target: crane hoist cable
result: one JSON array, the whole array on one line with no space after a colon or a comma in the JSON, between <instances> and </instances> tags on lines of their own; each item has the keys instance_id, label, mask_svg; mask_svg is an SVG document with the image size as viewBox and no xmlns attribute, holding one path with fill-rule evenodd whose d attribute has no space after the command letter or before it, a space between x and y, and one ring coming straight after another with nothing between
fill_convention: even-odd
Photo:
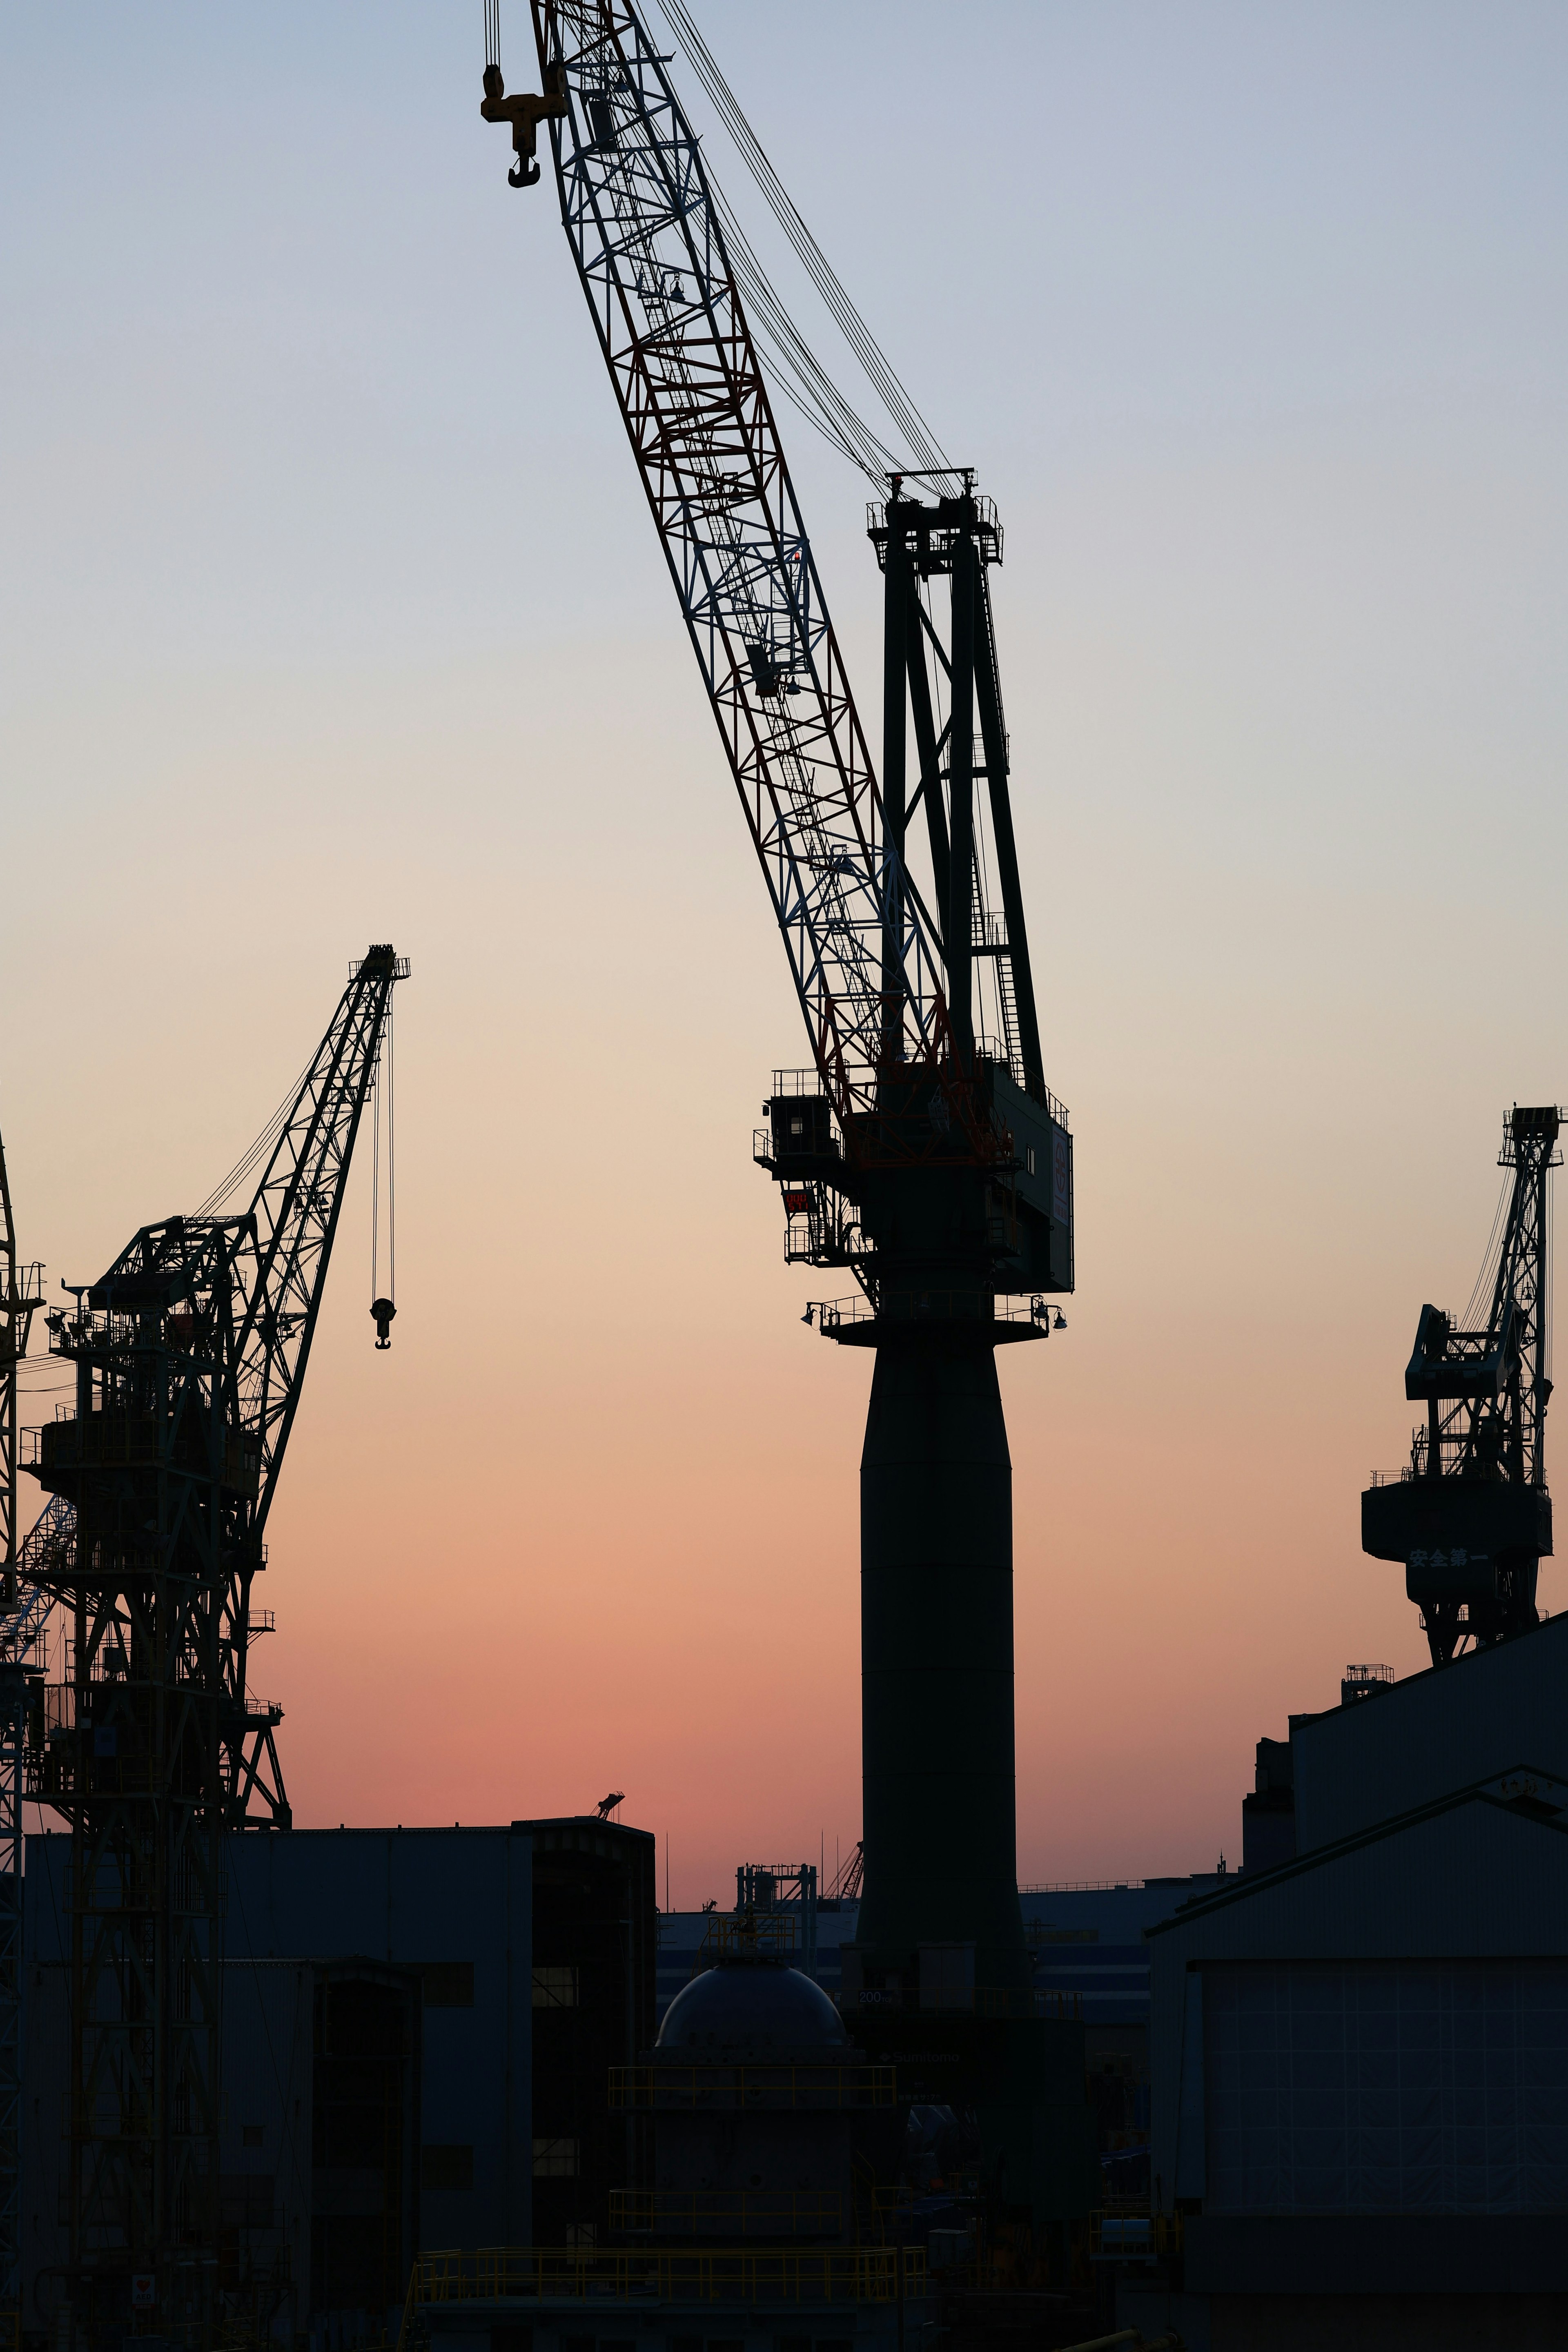
<instances>
[{"instance_id":1,"label":"crane hoist cable","mask_svg":"<svg viewBox=\"0 0 1568 2352\"><path fill-rule=\"evenodd\" d=\"M889 474L900 468L897 456L859 416L816 356L765 273L721 185L710 176L710 186L737 281L752 324L773 365L773 379L804 419L863 473L880 493Z\"/></svg>"},{"instance_id":2,"label":"crane hoist cable","mask_svg":"<svg viewBox=\"0 0 1568 2352\"><path fill-rule=\"evenodd\" d=\"M390 1324L395 1316L395 1074L393 1010L389 1000L384 1028L383 1052L375 1066L373 1097L372 1301L370 1311L376 1323L376 1349L390 1348ZM384 1072L384 1102L388 1286L386 1295L380 1294L378 1278L381 1219Z\"/></svg>"},{"instance_id":3,"label":"crane hoist cable","mask_svg":"<svg viewBox=\"0 0 1568 2352\"><path fill-rule=\"evenodd\" d=\"M1501 1250L1506 1216L1512 1188L1512 1177L1505 1173L1500 1191L1491 1227L1479 1273L1462 1318L1467 1328L1474 1324L1483 1304L1494 1287L1497 1265Z\"/></svg>"},{"instance_id":4,"label":"crane hoist cable","mask_svg":"<svg viewBox=\"0 0 1568 2352\"><path fill-rule=\"evenodd\" d=\"M922 469L946 468L950 462L788 194L683 0L658 0L659 7L757 185L852 349L890 417ZM715 189L721 215L727 208Z\"/></svg>"},{"instance_id":5,"label":"crane hoist cable","mask_svg":"<svg viewBox=\"0 0 1568 2352\"><path fill-rule=\"evenodd\" d=\"M887 831L868 750L778 431L751 318L700 146L636 0L532 0L532 23L542 91L510 98L487 68L482 118L509 128L523 171L530 134L547 120L564 229L668 563L783 941L819 1076L841 1119L875 1111L880 1068L893 1062L931 1068L956 1089L938 938ZM968 1103L956 1093L943 1113L968 1122Z\"/></svg>"},{"instance_id":6,"label":"crane hoist cable","mask_svg":"<svg viewBox=\"0 0 1568 2352\"><path fill-rule=\"evenodd\" d=\"M312 1064L308 1061L289 1088L266 1126L227 1173L192 1214L193 1221L212 1216L238 1191L251 1172L265 1160L288 1122Z\"/></svg>"},{"instance_id":7,"label":"crane hoist cable","mask_svg":"<svg viewBox=\"0 0 1568 2352\"><path fill-rule=\"evenodd\" d=\"M393 1008L389 998L384 1022L386 1165L387 1295L381 1297L378 1287L383 1113L382 1065L379 1058L373 1082L372 1315L377 1319L377 1349L390 1346L386 1327L395 1316L395 1097L393 1052ZM314 1055L295 1078L264 1128L191 1216L193 1223L216 1216L270 1156L298 1108L301 1093L315 1061ZM487 29L495 0L487 0Z\"/></svg>"},{"instance_id":8,"label":"crane hoist cable","mask_svg":"<svg viewBox=\"0 0 1568 2352\"><path fill-rule=\"evenodd\" d=\"M945 466L945 456L787 192L689 13L678 0L660 0L674 37L694 68L738 152L779 221L825 304L844 334L907 449L903 456L866 422L821 362L767 273L730 201L709 166L706 178L734 275L752 327L773 363L773 380L801 415L884 495L889 474ZM484 0L487 91L493 73L495 102L502 97L500 60L500 0ZM524 172L512 184L531 184Z\"/></svg>"}]
</instances>

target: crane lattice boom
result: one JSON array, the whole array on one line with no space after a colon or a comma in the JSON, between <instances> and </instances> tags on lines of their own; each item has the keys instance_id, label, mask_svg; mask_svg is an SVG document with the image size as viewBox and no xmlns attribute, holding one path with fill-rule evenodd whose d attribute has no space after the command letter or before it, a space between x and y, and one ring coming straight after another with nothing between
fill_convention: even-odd
<instances>
[{"instance_id":1,"label":"crane lattice boom","mask_svg":"<svg viewBox=\"0 0 1568 2352\"><path fill-rule=\"evenodd\" d=\"M891 1060L936 1058L947 1035L938 958L917 901L893 885L876 782L695 138L647 32L629 0L532 0L543 86L564 96L564 111L551 123L565 227L784 939L818 1068L841 1118L873 1107L878 1067Z\"/></svg>"}]
</instances>

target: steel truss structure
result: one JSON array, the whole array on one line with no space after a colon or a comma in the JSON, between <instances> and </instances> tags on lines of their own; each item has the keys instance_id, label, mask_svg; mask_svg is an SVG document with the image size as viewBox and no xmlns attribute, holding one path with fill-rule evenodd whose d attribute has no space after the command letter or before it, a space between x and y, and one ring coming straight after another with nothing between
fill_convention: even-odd
<instances>
[{"instance_id":1,"label":"steel truss structure","mask_svg":"<svg viewBox=\"0 0 1568 2352\"><path fill-rule=\"evenodd\" d=\"M936 1061L947 1048L946 1014L934 939L914 898L900 887L868 752L696 140L647 33L629 0L532 0L543 88L564 96L564 111L551 124L564 226L775 912L823 1083L842 1118L874 1106L878 1069L889 1060Z\"/></svg>"},{"instance_id":2,"label":"steel truss structure","mask_svg":"<svg viewBox=\"0 0 1568 2352\"><path fill-rule=\"evenodd\" d=\"M274 1740L282 1710L250 1695L247 1654L270 1620L252 1614L252 1581L265 1565L264 1530L300 1393L352 1154L405 960L377 946L356 966L243 1214L174 1217L142 1228L98 1283L74 1289L75 1311L50 1317L51 1349L76 1368L76 1411L33 1433L31 1470L75 1516L69 1553L29 1563L40 1592L61 1605L68 1628L66 1678L42 1692L28 1745L28 1792L70 1822L70 2264L77 2316L93 2331L129 2325L132 2277L154 2279L156 2332L194 2345L209 2338L221 2290L217 2175L223 1834L249 1826L286 1826L290 1819Z\"/></svg>"},{"instance_id":3,"label":"steel truss structure","mask_svg":"<svg viewBox=\"0 0 1568 2352\"><path fill-rule=\"evenodd\" d=\"M16 1517L17 1430L17 1368L27 1349L32 1319L41 1305L41 1265L19 1264L4 1143L0 1139L0 1612L11 1612L17 1605L16 1578L18 1540Z\"/></svg>"},{"instance_id":4,"label":"steel truss structure","mask_svg":"<svg viewBox=\"0 0 1568 2352\"><path fill-rule=\"evenodd\" d=\"M1426 1422L1414 1433L1410 1463L1399 1481L1375 1485L1363 1496L1363 1547L1375 1556L1405 1562L1408 1597L1419 1606L1435 1664L1446 1663L1468 1643L1484 1647L1534 1626L1539 1561L1553 1549L1544 1454L1546 1412L1552 1385L1549 1370L1549 1175L1560 1162L1558 1108L1515 1106L1506 1122L1499 1165L1513 1171L1487 1321L1479 1329L1461 1329L1444 1310L1424 1305L1405 1379L1406 1398L1426 1403Z\"/></svg>"},{"instance_id":5,"label":"steel truss structure","mask_svg":"<svg viewBox=\"0 0 1568 2352\"><path fill-rule=\"evenodd\" d=\"M868 530L884 573L884 703L882 787L888 830L898 852L895 872L904 872L906 827L918 809L923 811L947 990L958 1053L967 1060L978 1046L1042 1105L1052 1101L1046 1085L1008 787L1009 758L989 583L990 568L1003 561L1004 537L993 500L977 495L972 471L953 468L935 474L892 476L889 498L868 509ZM975 787L985 785L1002 907L990 908ZM989 961L994 976L995 1029L987 1036L975 1024L978 969ZM946 647L925 605L927 584L941 576L950 583L950 623ZM908 790L906 698L915 741L918 772L914 793ZM910 495L912 480L938 492L934 499ZM940 732L935 719L941 696L948 709Z\"/></svg>"},{"instance_id":6,"label":"steel truss structure","mask_svg":"<svg viewBox=\"0 0 1568 2352\"><path fill-rule=\"evenodd\" d=\"M68 1570L75 1540L71 1506L54 1496L17 1551L17 1605L0 1620L0 2324L19 2312L21 2251L20 2198L21 2097L23 1812L26 1746L30 1721L47 1666L46 1634L53 1602L39 1577L57 1578Z\"/></svg>"},{"instance_id":7,"label":"steel truss structure","mask_svg":"<svg viewBox=\"0 0 1568 2352\"><path fill-rule=\"evenodd\" d=\"M14 2329L20 2291L20 2092L22 1832L21 1759L27 1694L26 1669L36 1660L47 1604L26 1579L58 1528L59 1515L19 1543L17 1530L17 1394L19 1364L27 1350L32 1318L41 1305L41 1265L19 1264L4 1144L0 1139L0 2329Z\"/></svg>"}]
</instances>

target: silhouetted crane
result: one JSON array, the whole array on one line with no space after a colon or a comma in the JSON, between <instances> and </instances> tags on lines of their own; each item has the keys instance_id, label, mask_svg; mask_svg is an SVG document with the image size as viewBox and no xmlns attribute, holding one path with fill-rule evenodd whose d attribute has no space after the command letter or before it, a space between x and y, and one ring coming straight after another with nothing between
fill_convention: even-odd
<instances>
[{"instance_id":1,"label":"silhouetted crane","mask_svg":"<svg viewBox=\"0 0 1568 2352\"><path fill-rule=\"evenodd\" d=\"M1447 1312L1424 1305L1405 1379L1406 1397L1427 1405L1426 1421L1414 1433L1410 1463L1397 1480L1375 1483L1362 1497L1363 1549L1375 1557L1405 1563L1407 1596L1419 1606L1435 1664L1446 1664L1467 1642L1484 1647L1534 1626L1539 1560L1552 1552L1552 1510L1545 1473L1544 1432L1550 1393L1548 1176L1561 1160L1557 1107L1515 1108L1506 1122L1500 1165L1514 1171L1485 1327L1461 1330Z\"/></svg>"},{"instance_id":2,"label":"silhouetted crane","mask_svg":"<svg viewBox=\"0 0 1568 2352\"><path fill-rule=\"evenodd\" d=\"M1029 2113L1043 2063L1005 2031L1033 2022L1032 1982L1016 1887L1010 1463L994 1361L997 1344L1047 1336L1049 1294L1072 1288L1072 1148L1065 1113L1046 1087L1014 836L989 573L1003 560L1002 527L970 471L946 467L784 193L679 0L665 12L794 242L835 306L916 457L901 471L848 411L792 327L711 181L659 49L634 0L531 0L543 100L503 108L495 11L487 10L486 117L549 125L563 225L768 891L808 1034L812 1068L776 1072L753 1154L781 1186L788 1259L848 1270L858 1295L814 1304L805 1318L831 1339L876 1351L861 1484L865 1896L843 1998L885 2042L921 1991L923 1947L970 1949L969 2034L1017 2099L995 2122L990 2156L1016 2183L1036 2179L1041 2139ZM879 485L868 528L884 572L883 780L879 793L776 427L737 272L806 406Z\"/></svg>"},{"instance_id":3,"label":"silhouetted crane","mask_svg":"<svg viewBox=\"0 0 1568 2352\"><path fill-rule=\"evenodd\" d=\"M271 1618L252 1612L252 1581L267 1564L263 1536L300 1398L355 1139L383 1046L395 984L409 969L389 946L374 946L358 964L299 1089L235 1175L266 1157L252 1199L241 1213L174 1216L142 1227L98 1282L71 1288L75 1308L48 1317L52 1349L76 1371L76 1411L35 1433L29 1468L71 1521L68 1541L41 1545L26 1564L38 1591L61 1607L68 1628L66 1678L40 1693L27 1759L28 1794L62 1813L72 1828L69 1923L72 2081L68 2180L70 2283L77 2320L97 2340L131 2330L132 2278L155 2280L156 2309L137 2321L165 2338L212 2341L218 2237L220 1854L226 1831L289 1824L274 1735L282 1709L251 1696L247 1654Z\"/></svg>"}]
</instances>

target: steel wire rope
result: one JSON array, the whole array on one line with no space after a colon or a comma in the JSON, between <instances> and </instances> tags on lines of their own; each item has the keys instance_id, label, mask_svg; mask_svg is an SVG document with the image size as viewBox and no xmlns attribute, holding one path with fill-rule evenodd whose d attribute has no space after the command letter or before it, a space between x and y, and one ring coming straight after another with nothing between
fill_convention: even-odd
<instances>
[{"instance_id":1,"label":"steel wire rope","mask_svg":"<svg viewBox=\"0 0 1568 2352\"><path fill-rule=\"evenodd\" d=\"M752 175L859 362L886 410L924 469L946 467L946 456L799 213L682 0L658 0L661 10Z\"/></svg>"},{"instance_id":2,"label":"steel wire rope","mask_svg":"<svg viewBox=\"0 0 1568 2352\"><path fill-rule=\"evenodd\" d=\"M386 1088L386 1148L389 1280L387 1297L395 1303L395 1078L393 1009L389 995L384 1024ZM379 1053L374 1081L373 1110L372 1301L379 1297L378 1279L382 1147L382 1061Z\"/></svg>"},{"instance_id":3,"label":"steel wire rope","mask_svg":"<svg viewBox=\"0 0 1568 2352\"><path fill-rule=\"evenodd\" d=\"M373 1087L372 1205L372 1268L371 1295L373 1303L379 1295L377 1285L380 1212L381 1111L381 1076L379 1056Z\"/></svg>"},{"instance_id":4,"label":"steel wire rope","mask_svg":"<svg viewBox=\"0 0 1568 2352\"><path fill-rule=\"evenodd\" d=\"M697 155L698 142L677 105L672 145L690 157L672 166L634 78L618 138L594 151L616 158L604 168L616 229L605 254L590 260L574 215L567 223L590 293L616 284L671 337L658 343L670 393L682 379L689 397L704 390L690 380L682 322L672 316L671 302L685 304L682 273L695 273L698 311L722 312L727 289L739 315L744 299L785 362L780 389L881 487L887 450L833 385L740 235L732 259L724 248L725 216ZM839 820L857 817L852 776L844 807L816 780L822 755L782 708L773 711L756 747L757 771L736 775L745 796L758 798L752 820L809 1024L840 1033L829 1013L836 965L846 983L851 1020L842 1045L851 1061L867 1056L863 1034L880 1015L869 961L880 918L867 916L863 939L847 880L866 861L867 845L848 840ZM815 677L814 632L777 566L793 553L710 505L677 466L681 520L660 524L679 536L692 576L678 578L700 658L713 676L721 641L766 646L787 614L793 650ZM699 397L682 428L690 455L715 466L719 456ZM682 232L686 252L668 275L657 246L657 230L668 225ZM771 530L793 522L804 553L807 544L790 493ZM709 243L694 238L691 216L710 204ZM910 990L922 1035L927 991L918 981ZM647 37L635 15L639 59ZM687 175L694 164L698 194L694 207ZM715 244L724 262L719 273L711 267Z\"/></svg>"},{"instance_id":5,"label":"steel wire rope","mask_svg":"<svg viewBox=\"0 0 1568 2352\"><path fill-rule=\"evenodd\" d=\"M744 299L751 322L773 362L779 386L805 421L866 474L876 488L884 489L888 474L899 469L897 457L859 416L812 351L766 274L719 181L709 170L709 183L738 287Z\"/></svg>"},{"instance_id":6,"label":"steel wire rope","mask_svg":"<svg viewBox=\"0 0 1568 2352\"><path fill-rule=\"evenodd\" d=\"M1464 1328L1473 1328L1475 1317L1488 1292L1495 1287L1497 1267L1500 1259L1501 1237L1512 1180L1505 1174L1479 1274L1465 1311Z\"/></svg>"},{"instance_id":7,"label":"steel wire rope","mask_svg":"<svg viewBox=\"0 0 1568 2352\"><path fill-rule=\"evenodd\" d=\"M394 1008L392 998L389 993L385 1014L388 1085L388 1192L389 1297L395 1303L395 1115Z\"/></svg>"},{"instance_id":8,"label":"steel wire rope","mask_svg":"<svg viewBox=\"0 0 1568 2352\"><path fill-rule=\"evenodd\" d=\"M299 1101L300 1091L317 1058L314 1052L258 1136L198 1208L190 1213L193 1221L212 1216L278 1141Z\"/></svg>"}]
</instances>

